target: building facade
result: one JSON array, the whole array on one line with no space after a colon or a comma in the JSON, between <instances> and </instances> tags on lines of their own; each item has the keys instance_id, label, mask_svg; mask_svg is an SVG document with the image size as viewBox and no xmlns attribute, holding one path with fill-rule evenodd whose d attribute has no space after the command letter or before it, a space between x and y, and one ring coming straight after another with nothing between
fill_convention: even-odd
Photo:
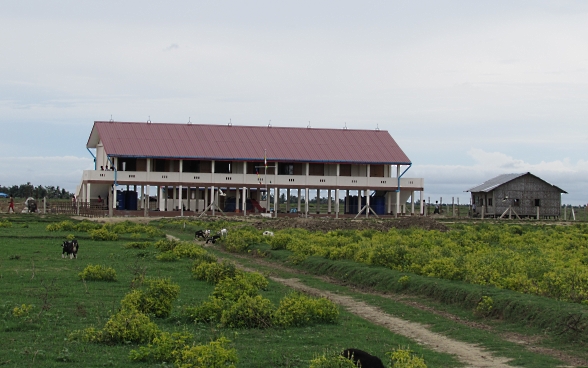
<instances>
[{"instance_id":1,"label":"building facade","mask_svg":"<svg viewBox=\"0 0 588 368\"><path fill-rule=\"evenodd\" d=\"M511 216L541 218L559 218L561 211L561 193L568 193L528 172L516 174L503 174L487 181L480 185L466 191L471 193L471 200L478 216L487 217L494 217Z\"/></svg>"},{"instance_id":2,"label":"building facade","mask_svg":"<svg viewBox=\"0 0 588 368\"><path fill-rule=\"evenodd\" d=\"M111 215L116 210L152 212L178 214L224 210L243 214L265 212L278 207L277 201L280 196L287 198L286 211L308 214L311 210L306 199L301 205L301 197L309 200L309 192L316 192L317 199L327 193L328 203L326 214L385 214L414 213L414 206L409 209L405 206L410 197L413 204L415 192L424 192L423 178L405 178L404 174L412 166L411 162L387 131L369 130L296 128L220 125L101 122L97 121L94 125L87 144L88 151L95 157L95 169L84 171L77 195L80 201L93 204L104 203ZM294 193L299 202L291 204L290 197Z\"/></svg>"}]
</instances>

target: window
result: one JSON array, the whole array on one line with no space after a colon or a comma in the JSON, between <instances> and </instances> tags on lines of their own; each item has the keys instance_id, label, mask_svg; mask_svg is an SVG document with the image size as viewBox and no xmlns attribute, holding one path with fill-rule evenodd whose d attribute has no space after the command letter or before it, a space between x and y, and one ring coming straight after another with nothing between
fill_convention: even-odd
<instances>
[{"instance_id":1,"label":"window","mask_svg":"<svg viewBox=\"0 0 588 368\"><path fill-rule=\"evenodd\" d=\"M513 206L516 207L520 207L520 199L516 198L513 201Z\"/></svg>"},{"instance_id":2,"label":"window","mask_svg":"<svg viewBox=\"0 0 588 368\"><path fill-rule=\"evenodd\" d=\"M279 175L294 175L294 164L290 163L279 163L278 166L279 171Z\"/></svg>"},{"instance_id":3,"label":"window","mask_svg":"<svg viewBox=\"0 0 588 368\"><path fill-rule=\"evenodd\" d=\"M539 207L541 206L540 201L540 199L534 199L534 203L535 207Z\"/></svg>"},{"instance_id":4,"label":"window","mask_svg":"<svg viewBox=\"0 0 588 368\"><path fill-rule=\"evenodd\" d=\"M215 161L215 173L231 173L232 171L232 162L228 161Z\"/></svg>"},{"instance_id":5,"label":"window","mask_svg":"<svg viewBox=\"0 0 588 368\"><path fill-rule=\"evenodd\" d=\"M183 172L195 173L199 173L200 171L200 161L196 160L184 160L183 163Z\"/></svg>"},{"instance_id":6,"label":"window","mask_svg":"<svg viewBox=\"0 0 588 368\"><path fill-rule=\"evenodd\" d=\"M492 198L488 198L488 206L492 206L493 204L493 199Z\"/></svg>"}]
</instances>

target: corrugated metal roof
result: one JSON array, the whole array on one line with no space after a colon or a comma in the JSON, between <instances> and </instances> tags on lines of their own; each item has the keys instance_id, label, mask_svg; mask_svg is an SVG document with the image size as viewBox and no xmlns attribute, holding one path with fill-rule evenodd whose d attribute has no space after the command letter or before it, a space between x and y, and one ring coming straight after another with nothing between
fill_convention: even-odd
<instances>
[{"instance_id":1,"label":"corrugated metal roof","mask_svg":"<svg viewBox=\"0 0 588 368\"><path fill-rule=\"evenodd\" d=\"M225 160L262 160L265 148L268 160L275 161L389 164L411 164L409 159L387 131L378 130L325 129L307 128L181 124L110 122L95 122L87 144L87 148L95 148L97 144L101 140L108 155L122 157L183 158Z\"/></svg>"},{"instance_id":2,"label":"corrugated metal roof","mask_svg":"<svg viewBox=\"0 0 588 368\"><path fill-rule=\"evenodd\" d=\"M489 180L481 184L466 191L467 192L489 192L500 186L513 180L526 175L530 175L540 180L541 180L557 189L563 193L568 193L558 187L553 185L546 182L542 179L528 172L525 173L519 173L503 174Z\"/></svg>"}]
</instances>

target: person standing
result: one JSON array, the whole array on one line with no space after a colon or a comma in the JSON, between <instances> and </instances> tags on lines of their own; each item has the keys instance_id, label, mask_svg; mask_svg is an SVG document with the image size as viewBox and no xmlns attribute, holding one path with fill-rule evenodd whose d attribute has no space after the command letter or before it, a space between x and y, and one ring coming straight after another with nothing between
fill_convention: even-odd
<instances>
[{"instance_id":1,"label":"person standing","mask_svg":"<svg viewBox=\"0 0 588 368\"><path fill-rule=\"evenodd\" d=\"M11 208L12 210L12 212L15 213L14 206L14 200L12 196L10 196L9 202L8 213L10 213Z\"/></svg>"}]
</instances>

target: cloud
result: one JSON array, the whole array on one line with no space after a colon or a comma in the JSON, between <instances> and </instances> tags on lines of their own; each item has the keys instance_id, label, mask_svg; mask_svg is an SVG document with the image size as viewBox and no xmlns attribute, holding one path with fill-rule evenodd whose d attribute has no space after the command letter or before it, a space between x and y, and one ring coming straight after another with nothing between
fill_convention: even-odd
<instances>
[{"instance_id":1,"label":"cloud","mask_svg":"<svg viewBox=\"0 0 588 368\"><path fill-rule=\"evenodd\" d=\"M443 197L445 202L452 197L459 197L461 202L469 200L469 193L463 192L485 181L501 174L529 172L554 185L559 187L569 193L562 196L562 203L585 204L587 200L585 196L585 186L588 181L588 161L584 160L572 162L568 159L530 163L500 152L489 152L481 149L471 148L466 154L475 162L470 165L421 165L415 166L404 176L411 177L423 177L425 181L425 195L433 197Z\"/></svg>"},{"instance_id":2,"label":"cloud","mask_svg":"<svg viewBox=\"0 0 588 368\"><path fill-rule=\"evenodd\" d=\"M169 51L177 49L179 49L179 45L175 43L165 48L165 51Z\"/></svg>"},{"instance_id":3,"label":"cloud","mask_svg":"<svg viewBox=\"0 0 588 368\"><path fill-rule=\"evenodd\" d=\"M83 170L94 169L94 164L92 159L72 156L60 156L44 157L40 156L38 157L0 157L0 172L3 173L0 185L7 186L25 184L29 182L34 185L52 186L59 186L71 192L73 192L80 183Z\"/></svg>"}]
</instances>

